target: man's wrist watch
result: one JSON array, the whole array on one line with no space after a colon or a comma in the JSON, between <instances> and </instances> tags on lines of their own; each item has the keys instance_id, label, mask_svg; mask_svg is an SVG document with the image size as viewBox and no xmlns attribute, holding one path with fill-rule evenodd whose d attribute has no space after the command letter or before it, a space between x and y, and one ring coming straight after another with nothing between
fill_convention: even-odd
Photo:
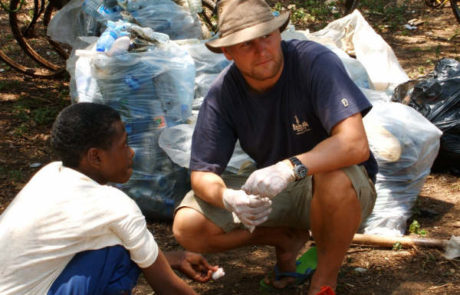
<instances>
[{"instance_id":1,"label":"man's wrist watch","mask_svg":"<svg viewBox=\"0 0 460 295\"><path fill-rule=\"evenodd\" d=\"M295 181L300 180L306 177L308 172L308 168L304 165L301 162L297 157L290 157L289 160L293 165L294 166L293 171L294 169Z\"/></svg>"}]
</instances>

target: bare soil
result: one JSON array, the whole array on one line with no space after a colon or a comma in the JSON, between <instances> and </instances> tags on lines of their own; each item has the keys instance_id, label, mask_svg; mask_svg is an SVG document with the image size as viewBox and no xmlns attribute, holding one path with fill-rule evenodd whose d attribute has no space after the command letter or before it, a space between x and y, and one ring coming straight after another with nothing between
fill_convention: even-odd
<instances>
[{"instance_id":1,"label":"bare soil","mask_svg":"<svg viewBox=\"0 0 460 295\"><path fill-rule=\"evenodd\" d=\"M36 78L21 74L0 61L0 214L35 172L43 165L55 159L49 148L49 131L54 117L62 108L70 103L68 77L52 80ZM426 248L393 249L352 245L348 252L338 279L337 294L460 294L460 259L448 260L444 258L442 249ZM403 68L411 78L421 77L429 73L440 58L446 57L460 59L460 27L448 6L438 10L429 9L420 1L406 1L410 7L401 16L406 22L414 18L423 22L414 30L403 29L402 24L393 25L395 20L384 15L370 13L363 7L362 14L393 49ZM259 294L259 281L272 270L275 262L273 248L266 246L253 246L216 254L204 254L210 262L222 266L227 274L222 279L202 284L185 279L199 294ZM453 235L460 236L460 177L446 173L433 173L428 176L419 195L413 218L417 220L426 232L426 237L447 240ZM172 235L170 222L148 222L162 250L181 249ZM10 57L20 60L25 58L15 44L9 32L6 13L0 10L0 48L8 52ZM142 276L133 293L137 295L153 294ZM279 292L279 294L306 294L308 283ZM313 31L325 25L312 22L302 26ZM396 1L388 1L388 5L395 5ZM285 4L290 1L281 1Z\"/></svg>"}]
</instances>

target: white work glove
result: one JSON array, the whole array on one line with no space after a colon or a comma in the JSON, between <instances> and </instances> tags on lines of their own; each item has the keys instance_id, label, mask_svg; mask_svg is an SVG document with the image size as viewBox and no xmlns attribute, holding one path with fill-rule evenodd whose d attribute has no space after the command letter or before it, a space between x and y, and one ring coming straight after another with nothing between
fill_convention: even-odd
<instances>
[{"instance_id":1,"label":"white work glove","mask_svg":"<svg viewBox=\"0 0 460 295\"><path fill-rule=\"evenodd\" d=\"M223 201L225 208L229 211L233 212L244 225L249 228L251 232L256 226L261 224L267 220L269 215L271 211L271 200L267 198L261 198L257 196L253 195L247 195L244 191L240 190L235 190L226 188L223 194Z\"/></svg>"},{"instance_id":2,"label":"white work glove","mask_svg":"<svg viewBox=\"0 0 460 295\"><path fill-rule=\"evenodd\" d=\"M286 188L289 183L295 180L295 175L293 169L286 163L281 161L275 164L255 171L251 174L242 188L247 194L252 194L270 198L270 199L274 197Z\"/></svg>"}]
</instances>

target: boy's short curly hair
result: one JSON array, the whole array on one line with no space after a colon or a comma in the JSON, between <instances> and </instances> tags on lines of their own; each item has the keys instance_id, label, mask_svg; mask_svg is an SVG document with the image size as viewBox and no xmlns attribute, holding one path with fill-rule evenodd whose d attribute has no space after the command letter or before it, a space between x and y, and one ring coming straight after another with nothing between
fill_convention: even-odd
<instances>
[{"instance_id":1,"label":"boy's short curly hair","mask_svg":"<svg viewBox=\"0 0 460 295\"><path fill-rule=\"evenodd\" d=\"M114 123L121 120L119 113L112 108L106 105L94 103L77 103L64 108L58 115L52 127L51 136L51 145L62 161L64 166L72 168L77 168L83 155L92 147L107 149L111 146L113 138L116 132L114 127Z\"/></svg>"}]
</instances>

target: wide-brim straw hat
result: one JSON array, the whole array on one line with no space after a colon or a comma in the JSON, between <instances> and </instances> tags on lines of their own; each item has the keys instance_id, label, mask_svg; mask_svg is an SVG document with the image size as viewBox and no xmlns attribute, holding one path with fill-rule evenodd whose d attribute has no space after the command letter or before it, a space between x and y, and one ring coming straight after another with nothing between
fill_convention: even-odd
<instances>
[{"instance_id":1,"label":"wide-brim straw hat","mask_svg":"<svg viewBox=\"0 0 460 295\"><path fill-rule=\"evenodd\" d=\"M285 29L289 22L289 12L283 12L275 17L265 0L222 0L218 2L218 21L219 37L205 43L208 49L216 53L222 53L221 47L225 47L230 46L244 42L269 34L277 29L281 32Z\"/></svg>"}]
</instances>

